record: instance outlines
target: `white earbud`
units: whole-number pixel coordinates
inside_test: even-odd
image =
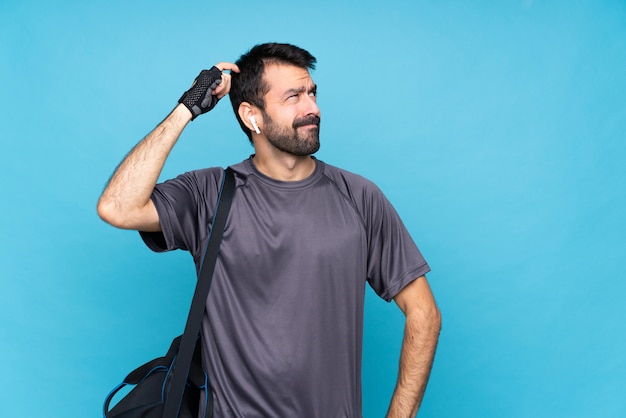
[[[255,116],[250,116],[249,120],[252,125],[254,129],[257,134],[260,134],[261,132],[258,126],[256,121]]]

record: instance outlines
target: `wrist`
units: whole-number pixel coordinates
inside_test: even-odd
[[[179,103],[172,112],[170,116],[177,122],[181,122],[185,124],[189,123],[193,119],[193,115],[191,111],[183,103]]]

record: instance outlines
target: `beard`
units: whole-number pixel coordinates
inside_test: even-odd
[[[281,126],[274,122],[270,116],[264,112],[262,112],[264,120],[264,133],[269,142],[280,151],[297,156],[305,156],[313,154],[319,150],[320,146],[319,135],[320,117],[315,115],[311,115],[301,118],[295,119],[291,127]],[[309,127],[302,129],[300,128],[307,125],[317,125],[314,127]]]

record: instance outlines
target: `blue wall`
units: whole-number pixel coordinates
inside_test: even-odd
[[[445,319],[438,354],[420,417],[626,417],[625,267],[626,91],[626,3],[622,1],[413,1],[217,2],[0,0],[0,135],[1,141],[0,342],[1,366],[0,417],[99,417],[103,396],[134,366],[161,353],[182,328],[195,278],[190,256],[181,252],[159,255],[148,252],[134,232],[114,230],[97,219],[94,205],[111,172],[128,150],[166,115],[200,70],[222,60],[232,61],[257,42],[286,41],[308,48],[318,59],[319,102],[323,113],[322,144],[319,158],[367,176],[379,184],[397,208],[434,271],[428,276]],[[364,417],[382,417],[395,381],[402,326],[400,310],[368,293],[364,353]],[[165,165],[164,179],[190,169],[237,162],[253,152],[224,102],[214,112],[193,122]]]

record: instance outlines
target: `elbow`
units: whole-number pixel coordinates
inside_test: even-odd
[[[123,218],[115,207],[115,204],[101,197],[97,204],[97,208],[96,208],[98,216],[105,222],[117,228],[124,229],[124,225]]]
[[[442,326],[442,315],[439,309],[435,303],[431,305],[421,307],[414,315],[410,315],[407,319],[413,322],[414,325],[422,331],[436,338],[439,336]]]
[[[149,232],[156,232],[161,230],[158,215],[152,205],[146,205],[142,207],[138,207],[123,205],[117,201],[101,197],[97,205],[97,214],[103,221],[119,229],[132,230],[137,230]]]
[[[439,309],[435,303],[422,312],[421,319],[422,322],[429,333],[438,336],[440,333],[442,325],[442,315]]]
[[[442,316],[441,312],[437,306],[435,304],[433,311],[431,322],[433,331],[438,335],[439,335],[442,328]]]

